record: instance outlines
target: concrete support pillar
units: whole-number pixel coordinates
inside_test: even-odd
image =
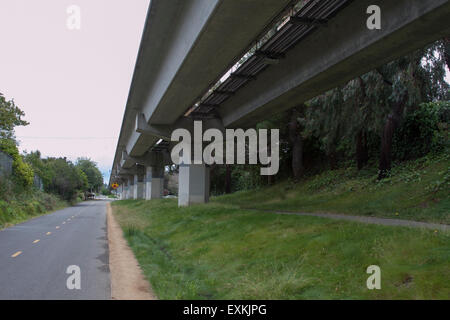
[[[144,175],[142,183],[142,195],[140,199],[142,199],[146,200],[146,188],[147,190],[146,181],[146,175]]]
[[[120,200],[125,200],[127,199],[128,185],[128,181],[126,180],[124,180],[122,184],[122,193],[120,197]]]
[[[128,186],[127,195],[127,199],[133,199],[134,185],[134,177],[129,177],[128,180]]]
[[[157,166],[147,166],[146,169],[146,180],[145,178],[146,183],[145,192],[146,190],[145,199],[148,200],[161,198],[163,193],[164,181],[164,166],[155,167]]]
[[[124,183],[122,182],[119,187],[117,191],[117,196],[119,200],[122,200],[123,199]]]
[[[201,203],[205,203],[209,201],[210,177],[209,172],[209,168],[204,164],[192,164],[188,165],[182,164],[179,167],[179,181],[178,204],[180,206],[189,206],[190,204]]]
[[[135,173],[134,178],[133,195],[133,199],[144,199],[144,186],[143,177]]]
[[[136,173],[133,178],[133,199],[135,199],[135,201],[138,197],[138,176]]]

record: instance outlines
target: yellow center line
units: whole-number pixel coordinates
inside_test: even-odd
[[[33,243],[36,243],[40,241],[39,239],[35,239],[37,240],[33,241]]]
[[[50,235],[51,233],[52,232],[47,232],[46,235]]]
[[[15,253],[10,257],[14,258],[21,254],[22,252],[23,251],[19,251]]]

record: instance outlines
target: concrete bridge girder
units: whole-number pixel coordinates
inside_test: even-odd
[[[152,0],[149,9],[124,116],[118,147],[126,146],[127,152],[133,156],[142,156],[159,138],[143,135],[133,130],[136,113],[144,113],[149,124],[155,125],[164,124],[172,124],[183,115],[187,108],[207,90],[208,86],[227,70],[230,62],[243,53],[251,43],[272,20],[289,4],[291,0],[223,0]],[[211,60],[211,48],[221,48]],[[120,161],[120,150],[116,153],[115,162]]]
[[[137,164],[145,166],[168,165],[171,163],[170,156],[168,151],[148,152],[143,156],[132,156],[128,155],[127,151],[125,149],[122,153],[122,157],[120,163],[121,168],[127,169],[133,167]]]

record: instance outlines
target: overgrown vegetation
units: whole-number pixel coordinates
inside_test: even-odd
[[[10,155],[13,159],[13,179],[17,186],[16,191],[20,192],[21,189],[27,190],[33,185],[34,171],[28,163],[24,162],[22,157],[19,153],[16,143],[13,139],[5,138],[0,140],[0,151]]]
[[[75,164],[65,158],[48,158],[42,159],[39,151],[24,154],[25,161],[30,164],[37,174],[42,178],[44,185],[44,190],[50,193],[58,194],[64,199],[68,201],[76,201],[78,197],[82,198],[81,194],[87,191],[98,192],[103,185],[103,177],[95,162],[89,159],[83,158],[79,158]]]
[[[450,260],[450,235],[439,231],[370,225],[312,217],[279,215],[265,212],[248,211],[229,204],[213,203],[178,209],[175,199],[143,201],[126,200],[113,202],[113,211],[123,229],[124,234],[159,299],[447,299],[450,294],[450,279],[447,273]],[[368,290],[366,286],[366,268],[374,264],[380,266],[382,273],[382,290]]]
[[[67,202],[62,200],[56,195],[45,193],[38,190],[29,190],[25,192],[17,193],[11,192],[14,187],[14,183],[10,180],[4,179],[0,179],[0,229],[25,221],[29,219],[68,206]]]

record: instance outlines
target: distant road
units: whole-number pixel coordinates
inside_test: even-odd
[[[29,221],[0,231],[0,299],[111,299],[106,218],[106,201],[89,201]],[[66,283],[71,274],[66,273],[67,268],[72,265],[79,266],[80,270],[81,289],[68,289]]]

